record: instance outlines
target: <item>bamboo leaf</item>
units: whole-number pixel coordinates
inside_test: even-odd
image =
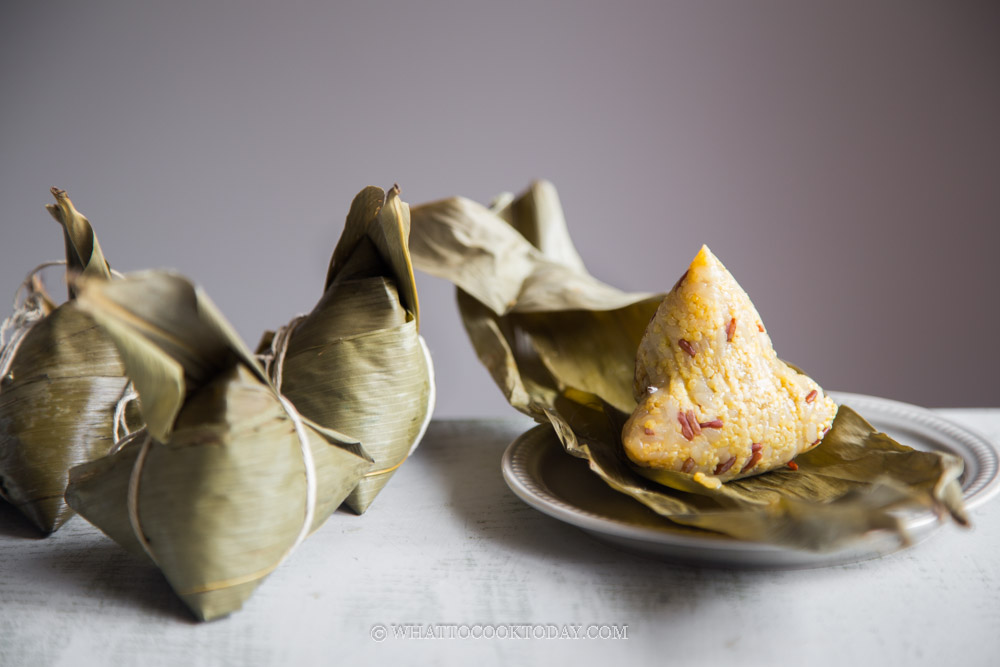
[[[65,191],[54,187],[50,191],[58,203],[45,206],[53,218],[63,226],[68,268],[70,273],[81,273],[85,276],[111,279],[110,267],[105,259],[97,238],[88,219],[77,211]],[[76,294],[70,285],[70,298]]]

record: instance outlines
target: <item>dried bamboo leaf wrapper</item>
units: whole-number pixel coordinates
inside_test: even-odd
[[[799,470],[784,469],[725,483],[717,490],[708,489],[683,475],[637,467],[626,456],[620,442],[621,427],[628,415],[592,395],[572,390],[550,402],[544,413],[567,452],[588,461],[591,469],[611,487],[630,496],[674,523],[722,533],[740,539],[819,551],[838,549],[872,530],[886,530],[908,539],[895,510],[908,507],[923,507],[949,515],[962,526],[968,523],[956,482],[963,469],[962,461],[953,455],[912,450],[879,433],[851,408],[842,405],[833,427],[821,446],[797,457]]]
[[[89,278],[111,279],[111,269],[104,256],[91,224],[87,218],[77,210],[65,191],[52,187],[50,191],[58,203],[46,205],[48,212],[63,228],[68,271],[75,273],[80,273]],[[76,296],[72,284],[69,284],[70,297]]]
[[[582,310],[613,311],[652,298],[650,293],[628,293],[607,285],[578,268],[560,263],[533,246],[515,229],[484,206],[463,198],[457,197],[415,206],[411,212],[412,230],[410,246],[414,265],[419,270],[451,281],[497,314]]]
[[[113,345],[88,316],[73,308],[61,307],[34,326],[22,343],[10,371],[14,381],[5,382],[0,394],[0,473],[4,496],[27,515],[45,534],[56,530],[73,514],[63,499],[70,467],[107,454],[112,445],[111,422],[116,404],[126,383],[123,368]]]
[[[541,361],[563,389],[570,387],[585,387],[621,410],[629,410],[635,403],[630,387],[624,387],[613,379],[632,372],[636,347],[649,320],[658,305],[658,298],[642,299],[629,306],[609,311],[574,310],[510,315],[511,325],[527,334]],[[594,350],[601,350],[600,354],[593,354]]]
[[[509,332],[492,310],[461,289],[457,289],[457,299],[463,323],[477,356],[490,373],[494,381],[512,406],[522,412],[544,422],[544,406],[552,402],[558,392],[551,376],[537,360],[537,355],[527,354],[519,357],[514,354]],[[535,380],[533,375],[541,375],[540,379]]]
[[[540,207],[523,207],[528,211],[548,211],[543,219],[516,221],[513,200],[503,199],[495,214],[469,200],[456,198],[413,208],[413,249],[416,267],[456,283],[460,313],[475,350],[512,406],[551,426],[567,453],[588,460],[591,469],[613,488],[632,497],[674,523],[719,532],[741,539],[821,551],[838,548],[872,530],[889,530],[906,539],[896,510],[923,506],[967,524],[957,480],[964,464],[955,456],[933,452],[916,452],[877,432],[850,408],[842,405],[832,428],[818,447],[798,457],[799,471],[785,469],[729,482],[716,491],[691,482],[689,476],[639,468],[626,457],[621,444],[621,429],[636,403],[632,395],[636,347],[661,298],[617,293],[605,285],[591,289],[593,279],[578,275],[570,281],[565,277],[584,270],[572,260],[574,253],[562,216]],[[545,256],[517,234],[514,224],[549,244]],[[557,226],[555,232],[537,231],[547,225]],[[594,308],[584,305],[595,301],[609,307]]]
[[[485,207],[460,197],[413,207],[413,231],[411,244],[415,266],[425,272],[450,280],[459,288],[459,307],[468,331],[471,319],[483,323],[484,311],[470,312],[475,301],[494,317],[494,330],[501,332],[519,367],[533,377],[548,378],[555,390],[587,385],[620,409],[634,405],[630,386],[622,388],[614,380],[621,371],[633,372],[636,347],[662,296],[645,293],[625,293],[601,282],[587,274],[569,237],[557,198],[550,194],[547,206],[522,205],[521,201],[539,199],[538,191],[552,188],[543,182],[505,205],[505,210],[521,211],[520,218],[509,212],[510,224]],[[517,225],[546,240],[547,254],[530,244],[513,225]],[[526,219],[534,211],[546,217]],[[513,406],[532,415],[523,404]]]
[[[932,487],[949,488],[963,471],[962,460],[952,455],[920,451],[901,445],[875,429],[849,406],[841,406],[834,426],[822,445],[797,457],[798,471],[786,469],[728,482],[717,491],[689,482],[689,492],[681,491],[672,479],[669,490],[655,482],[670,473],[638,468],[627,458],[617,439],[618,427],[627,415],[613,415],[614,409],[593,396],[577,393],[574,398],[560,397],[548,413],[549,421],[569,453],[589,461],[590,467],[612,487],[630,495],[663,516],[681,524],[713,530],[741,538],[819,550],[835,548],[871,529],[884,528],[903,534],[897,517],[888,511],[904,505],[926,507],[938,512],[948,512],[960,525],[969,522],[960,499]]]
[[[343,339],[366,334],[375,331],[396,329],[411,323],[415,326],[415,321],[401,305],[394,283],[382,276],[339,281],[336,289],[328,290],[311,313],[298,324],[290,342],[290,352],[297,352],[314,347],[320,348]],[[350,317],[331,317],[325,313],[329,312],[336,313],[351,313]]]
[[[540,180],[532,183],[524,193],[517,197],[509,193],[505,193],[496,199],[490,207],[496,215],[507,222],[516,230],[533,246],[539,249],[543,255],[557,263],[578,271],[586,271],[584,264],[568,233],[568,228],[557,191],[551,182]]]
[[[78,512],[123,546],[150,556],[197,618],[209,620],[236,611],[268,574],[280,565],[305,535],[321,526],[372,465],[356,440],[305,420],[278,394],[254,359],[208,299],[181,277],[152,271],[110,285],[83,284],[79,301],[113,336],[135,381],[144,413],[159,419],[111,456],[73,469],[67,499]],[[154,385],[141,379],[180,376],[179,384]],[[133,301],[150,292],[159,295],[159,308]],[[176,407],[173,413],[157,410],[153,400]]]
[[[340,340],[325,347],[323,367],[352,368],[351,373],[325,374],[308,355],[289,356],[285,363],[284,391],[288,397],[295,396],[298,409],[304,414],[322,414],[341,431],[363,438],[364,448],[378,463],[347,502],[359,512],[363,512],[388,480],[396,466],[402,463],[423,426],[426,415],[426,389],[428,382],[424,351],[415,332],[415,321],[401,327],[374,332]],[[391,393],[383,400],[370,400],[372,396],[386,395],[386,387],[391,387]]]
[[[277,384],[280,372],[280,390],[310,419],[358,438],[376,463],[345,501],[355,511],[362,514],[417,444],[432,414],[434,395],[432,364],[419,332],[419,308],[408,247],[409,214],[395,187],[387,193],[370,186],[357,195],[348,215],[344,231],[332,257],[324,294],[311,313],[288,327],[287,346],[279,355],[272,351],[271,375]],[[277,340],[266,334],[260,349],[277,344]]]
[[[0,494],[17,507],[45,534],[55,531],[74,514],[63,498],[71,467],[107,454],[113,443],[111,426],[116,405],[125,386],[124,369],[113,343],[91,318],[76,308],[71,288],[70,300],[56,307],[34,272],[24,284],[28,291],[20,311],[11,317],[13,334],[5,350],[10,361],[0,382]],[[77,211],[63,190],[52,190],[58,204],[47,206],[50,213],[63,227],[68,269],[101,280],[110,278],[110,270],[89,221]]]

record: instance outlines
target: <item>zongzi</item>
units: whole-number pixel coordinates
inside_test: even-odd
[[[645,467],[691,474],[695,481],[714,488],[722,482],[771,470],[789,463],[797,455],[817,445],[832,423],[838,408],[814,380],[779,360],[757,311],[739,284],[707,247],[703,246],[686,272],[662,302],[648,326],[637,352],[633,391],[638,404],[624,428],[622,438],[626,453],[634,463]]]
[[[332,257],[322,297],[311,313],[296,319],[275,334],[267,332],[258,349],[277,388],[294,403],[301,413],[317,423],[358,438],[376,463],[345,501],[357,513],[363,513],[418,443],[429,421],[434,405],[433,366],[419,329],[419,307],[408,245],[410,225],[408,205],[400,199],[398,185],[387,193],[376,187],[364,188],[353,200],[343,232]]]
[[[259,364],[205,294],[178,275],[148,271],[113,282],[82,281],[78,301],[108,333],[118,347],[139,398],[145,428],[125,437],[113,454],[73,469],[66,497],[73,508],[122,545],[148,557],[160,568],[174,589],[198,618],[208,620],[238,610],[265,577],[282,563],[299,543],[327,519],[372,465],[357,440],[310,422],[276,391]]]
[[[15,312],[4,322],[0,368],[0,495],[21,510],[45,534],[56,531],[73,513],[63,499],[70,467],[105,455],[113,445],[112,422],[115,409],[127,381],[115,345],[93,320],[76,306],[75,291],[71,285],[68,300],[57,308],[37,274],[46,263],[31,273],[22,286],[27,295],[15,305]],[[76,210],[65,191],[51,188],[57,204],[46,207],[62,227],[65,244],[67,273],[84,275],[95,281],[107,281],[112,275],[89,221]]]

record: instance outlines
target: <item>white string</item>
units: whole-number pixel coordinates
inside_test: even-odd
[[[436,403],[436,387],[433,360],[431,358],[429,349],[423,337],[418,334],[418,340],[423,353],[428,373],[429,393],[426,412],[424,420],[407,454],[407,458],[412,455],[420,443],[431,421]]]
[[[51,266],[67,264],[65,260],[44,262],[31,271],[15,292],[12,315],[6,317],[0,327],[0,381],[7,378],[18,350],[25,337],[32,327],[45,317],[43,293],[35,289],[33,280],[38,273]],[[27,289],[24,300],[19,302],[21,295]]]
[[[292,403],[280,393],[283,379],[283,368],[292,334],[307,315],[298,315],[289,324],[278,329],[273,336],[268,351],[258,356],[264,367],[265,373],[271,376],[281,404],[287,415],[292,421],[298,438],[305,468],[306,484],[306,510],[303,525],[294,543],[280,560],[276,567],[286,560],[308,535],[314,519],[317,490],[315,465],[302,417]]]
[[[315,465],[304,424],[301,415],[290,401],[280,393],[283,379],[283,368],[292,334],[306,316],[300,314],[287,325],[282,327],[275,332],[268,351],[258,357],[263,361],[266,374],[273,376],[273,382],[283,408],[293,423],[297,434],[305,466],[306,484],[306,511],[303,525],[294,543],[282,558],[279,564],[289,557],[308,535],[314,519],[317,489]]]
[[[133,384],[130,380],[125,386],[119,399],[116,405],[113,421],[113,436],[115,444],[114,452],[118,451],[122,445],[122,440],[132,433],[129,427],[126,414],[128,405],[139,398],[138,394],[135,390]]]
[[[280,393],[283,380],[283,368],[291,336],[299,325],[305,319],[307,315],[299,315],[287,325],[280,328],[275,332],[267,351],[257,356],[264,368],[266,374],[270,376],[276,389]]]
[[[317,493],[316,473],[315,465],[304,424],[301,416],[291,402],[283,396],[278,394],[279,399],[286,413],[293,422],[299,442],[305,468],[306,484],[306,511],[302,527],[294,543],[280,560],[276,567],[286,560],[308,535],[314,519]]]
[[[134,535],[147,555],[154,563],[158,563],[142,530],[138,513],[138,501],[139,481],[145,461],[152,443],[152,436],[147,433],[138,453],[130,475],[127,494],[127,508],[130,525]],[[130,441],[145,431],[140,431],[125,437],[126,441]],[[126,442],[115,444],[114,452],[120,449]]]
[[[106,456],[110,456],[116,454],[127,445],[137,439],[141,436],[145,436],[147,432],[145,427],[121,437],[121,440],[115,442],[111,447]]]

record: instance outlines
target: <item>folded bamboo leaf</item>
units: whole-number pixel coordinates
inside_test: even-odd
[[[634,405],[630,385],[623,388],[614,380],[620,372],[632,373],[635,361],[635,349],[662,296],[645,293],[626,293],[602,283],[585,272],[569,237],[556,197],[545,207],[520,205],[524,198],[537,198],[536,191],[544,186],[536,185],[531,191],[507,205],[509,224],[481,205],[459,197],[414,207],[412,214],[414,231],[410,242],[416,268],[450,281],[491,312],[496,326],[514,352],[518,363],[544,367],[556,390],[573,387],[601,385],[599,393],[622,411]],[[530,229],[535,237],[546,239],[547,254],[530,244],[516,229]],[[543,211],[545,215],[532,220],[516,216],[517,211]],[[469,299],[459,299],[464,321],[468,322]],[[589,353],[594,349],[604,351],[599,356]],[[531,414],[525,406],[514,406]]]
[[[68,271],[72,273],[81,273],[87,277],[111,278],[110,267],[104,257],[96,236],[88,219],[77,211],[65,192],[56,188],[51,188],[51,192],[56,199],[57,204],[47,204],[46,208],[55,220],[63,226]],[[74,294],[74,288],[70,282],[69,287],[71,298]]]
[[[496,199],[491,207],[494,213],[510,224],[515,229],[532,245],[540,250],[544,256],[557,263],[585,273],[585,266],[569,235],[559,196],[553,184],[547,181],[535,181],[519,198],[509,193],[505,193]]]
[[[968,521],[959,498],[933,492],[933,485],[951,486],[962,472],[962,461],[952,455],[917,451],[897,443],[876,430],[851,408],[842,405],[829,436],[820,447],[797,457],[798,471],[785,469],[729,482],[715,492],[693,482],[688,493],[654,483],[655,474],[640,470],[629,461],[620,444],[618,425],[626,415],[608,416],[613,409],[592,395],[585,406],[577,400],[561,397],[549,414],[550,422],[569,453],[589,461],[591,469],[616,490],[628,494],[675,523],[716,531],[741,539],[774,543],[803,549],[828,550],[843,546],[869,530],[886,529],[906,537],[894,509],[917,506],[947,512],[962,525]]]
[[[652,299],[655,295],[626,293],[605,284],[577,268],[559,262],[533,246],[512,226],[478,203],[462,198],[451,198],[414,207],[411,212],[413,232],[409,241],[415,267],[430,274],[449,279],[497,314],[583,310],[611,311]]]
[[[896,510],[923,506],[967,524],[957,481],[963,462],[952,455],[914,451],[875,431],[860,415],[843,405],[821,445],[797,458],[799,471],[785,469],[729,482],[714,490],[691,482],[689,475],[639,468],[626,457],[621,440],[622,427],[637,404],[632,395],[637,346],[663,295],[625,294],[596,281],[586,271],[571,242],[555,197],[547,195],[545,206],[533,203],[548,186],[535,186],[520,198],[502,197],[491,211],[469,200],[455,198],[414,207],[411,246],[415,267],[456,283],[460,313],[475,350],[512,406],[549,426],[569,454],[588,460],[591,469],[611,487],[638,500],[675,524],[720,532],[736,538],[815,550],[835,549],[873,529],[890,530],[905,538]]]
[[[131,435],[119,450],[104,458],[72,469],[67,498],[71,506],[121,545],[148,556],[161,569],[175,591],[198,618],[206,620],[234,612],[306,536],[326,520],[371,466],[371,460],[356,440],[303,418],[276,390],[254,358],[206,295],[179,275],[145,271],[114,282],[80,280],[78,303],[105,329],[116,344],[137,391],[147,429]]]
[[[376,463],[346,500],[349,507],[362,514],[419,441],[432,414],[434,399],[432,364],[419,332],[418,301],[408,247],[409,211],[395,186],[387,194],[379,188],[369,186],[354,198],[340,241],[334,251],[322,297],[310,314],[294,321],[277,334],[266,333],[257,352],[270,351],[268,369],[276,385],[309,419],[359,438]]]
[[[105,455],[113,444],[112,423],[115,407],[125,386],[124,369],[113,343],[91,318],[76,307],[74,289],[70,286],[70,300],[56,307],[35,270],[25,282],[26,297],[4,323],[0,387],[0,495],[19,508],[45,534],[56,531],[73,513],[63,499],[70,467]],[[110,270],[88,219],[78,212],[64,191],[52,188],[57,204],[46,207],[64,231],[67,270],[101,281],[111,278]]]

